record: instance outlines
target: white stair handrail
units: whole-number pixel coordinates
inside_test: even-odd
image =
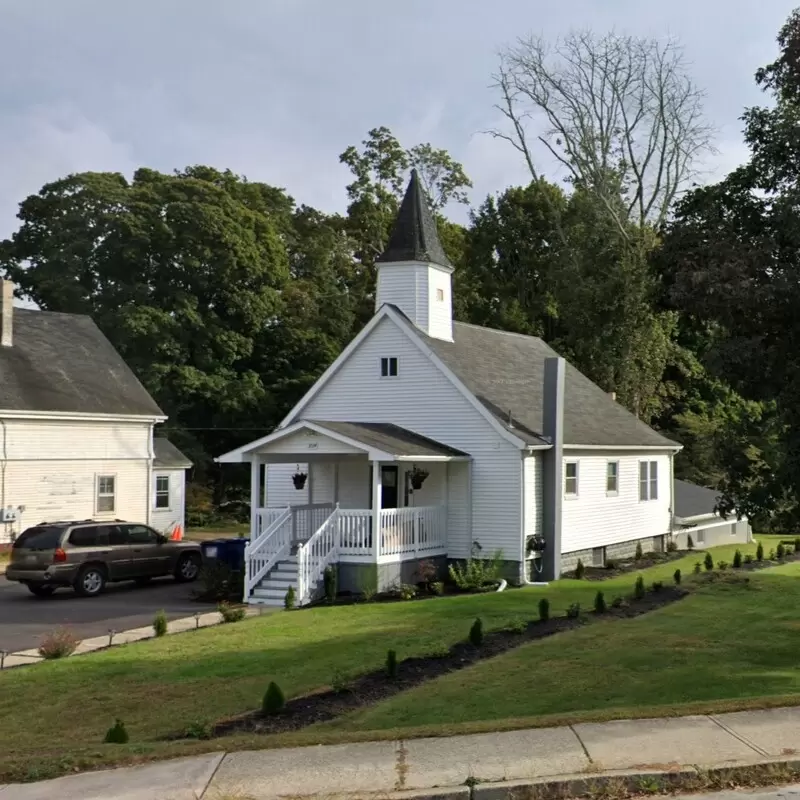
[[[244,599],[246,603],[251,596],[253,590],[261,580],[278,561],[288,555],[291,549],[292,527],[292,509],[288,506],[275,521],[254,541],[249,542],[245,548],[245,570]]]
[[[338,503],[333,511],[308,541],[298,547],[297,552],[298,578],[297,605],[306,605],[311,601],[313,593],[328,566],[337,560],[338,552],[339,526],[338,527],[339,509]]]

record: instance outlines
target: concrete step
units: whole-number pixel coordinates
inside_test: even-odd
[[[278,588],[259,586],[253,590],[253,597],[278,601],[282,604],[284,600],[288,588]]]
[[[280,590],[284,595],[290,586],[294,586],[296,590],[296,581],[288,580],[285,581],[272,579],[267,579],[259,584],[258,588],[265,589],[265,590],[269,589]]]

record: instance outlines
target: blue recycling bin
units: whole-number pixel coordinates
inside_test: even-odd
[[[224,552],[224,544],[226,540],[222,539],[214,539],[201,542],[201,551],[204,562],[207,561],[216,561],[221,560],[222,552]]]
[[[249,538],[239,537],[225,540],[225,544],[223,547],[223,560],[235,571],[239,571],[244,570],[245,558],[245,548],[249,541]]]

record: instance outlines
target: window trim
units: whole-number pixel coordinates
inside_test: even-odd
[[[116,500],[117,496],[118,482],[116,473],[96,473],[94,484],[94,503],[96,516],[109,515],[115,515],[117,506]],[[105,479],[111,479],[113,482],[113,493],[100,493],[100,482]],[[112,508],[109,510],[100,510],[100,497],[112,497]]]
[[[396,357],[381,357],[380,362],[380,375],[382,379],[396,378],[399,373],[399,367],[398,358]],[[394,372],[392,372],[392,367],[394,368]]]
[[[579,495],[580,471],[578,459],[564,460],[564,481],[563,492],[565,499],[573,499],[578,497]],[[567,474],[567,467],[574,464],[575,468],[575,474],[574,478],[575,484],[575,492],[569,492],[567,488],[567,482],[572,479]]]
[[[647,459],[639,461],[639,473],[638,477],[639,491],[639,502],[657,502],[659,498],[658,486],[659,480],[658,460]],[[646,478],[642,480],[642,466],[645,466]],[[653,483],[655,483],[655,497],[652,491]],[[647,489],[643,497],[643,487]]]
[[[606,463],[606,496],[619,496],[619,491],[620,462],[619,459],[609,459]],[[613,463],[616,467],[614,477],[614,489],[609,489],[609,468]]]
[[[695,544],[705,544],[705,528],[701,529],[695,529]]]
[[[171,488],[171,477],[169,473],[154,474],[155,481],[153,498],[154,502],[154,511],[162,512],[164,511],[168,512],[172,510],[171,503],[172,497]],[[167,482],[166,496],[167,502],[166,506],[159,506],[158,501],[159,495],[164,495],[164,491],[159,492],[158,487],[158,483],[160,479],[165,479]]]
[[[436,302],[444,302],[444,289],[438,286],[435,291],[435,296]]]

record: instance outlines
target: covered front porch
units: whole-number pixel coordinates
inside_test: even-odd
[[[471,464],[469,455],[399,427],[383,423],[323,422],[303,420],[219,459],[251,462],[251,538],[246,555],[245,598],[251,600],[260,590],[276,592],[291,579],[299,604],[309,603],[321,592],[323,572],[331,564],[375,565],[379,583],[403,576],[403,569],[388,566],[421,559],[447,556],[449,531],[460,522],[469,492]],[[452,515],[450,509],[454,502],[458,507]]]

